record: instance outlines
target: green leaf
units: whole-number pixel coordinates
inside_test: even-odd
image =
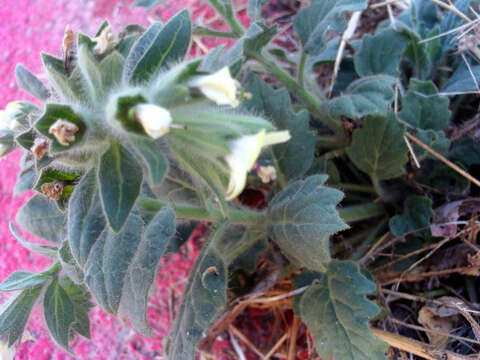
[[[284,177],[288,180],[294,180],[302,177],[311,166],[314,156],[316,137],[314,132],[309,129],[309,113],[303,110],[295,115],[288,92],[284,89],[275,90],[253,74],[247,82],[246,90],[252,94],[251,100],[244,101],[245,106],[249,109],[258,113],[264,114],[266,118],[271,120],[279,130],[289,130],[292,137],[287,143],[277,145],[273,147],[273,154]]]
[[[440,23],[440,32],[443,33],[447,32],[463,24],[463,20],[453,12],[449,11]],[[455,33],[451,33],[442,38],[443,40],[443,47],[442,51],[445,53],[450,50],[455,49],[457,41]],[[470,4],[470,0],[458,0],[454,2],[454,7],[462,13],[467,14]]]
[[[186,54],[190,43],[191,31],[191,23],[189,14],[187,10],[183,10],[172,18],[165,26],[155,22],[139,39],[131,51],[126,60],[124,78],[133,84],[149,81],[163,68],[168,64],[182,60]]]
[[[374,75],[372,76],[366,76],[351,83],[340,96],[334,98],[324,103],[324,108],[327,113],[334,117],[345,116],[352,118],[359,118],[368,115],[386,115],[389,107],[394,99],[394,93],[392,87],[396,80],[395,78],[385,75]]]
[[[13,235],[22,246],[31,251],[52,259],[57,258],[57,248],[53,246],[40,244],[38,243],[33,243],[25,239],[20,235],[12,222],[9,222],[9,229]]]
[[[14,191],[14,195],[18,195],[24,193],[24,192],[32,189],[36,181],[35,161],[33,159],[33,155],[28,152],[24,152],[21,162],[20,166],[21,166],[20,172],[18,176]]]
[[[36,131],[32,128],[27,131],[20,134],[15,138],[16,142],[25,149],[29,151],[30,151],[31,147],[33,146],[36,135]]]
[[[74,308],[75,320],[70,329],[75,332],[88,339],[91,337],[90,332],[90,320],[88,314],[90,310],[94,305],[90,301],[90,295],[86,289],[81,285],[77,285],[73,282],[67,277],[63,277],[60,281],[61,286],[65,291],[73,303]]]
[[[410,196],[407,200],[405,205],[406,209],[405,213],[401,215],[397,215],[391,218],[389,224],[391,233],[396,237],[403,236],[408,233],[421,230],[421,231],[415,234],[418,235],[429,236],[430,219],[434,214],[432,207],[433,201],[427,198],[420,196]]]
[[[35,273],[24,271],[16,271],[6,278],[0,285],[0,291],[9,292],[9,291],[22,290],[30,288],[35,287],[44,283],[52,277],[42,273]]]
[[[49,151],[52,153],[56,153],[80,147],[85,143],[87,128],[83,119],[71,106],[60,104],[48,103],[45,108],[45,111],[41,118],[35,123],[35,127],[39,132],[47,137],[51,140]],[[67,146],[64,146],[60,144],[53,134],[49,133],[50,127],[59,119],[65,120],[74,124],[80,129],[75,134],[75,140]]]
[[[458,94],[466,92],[478,92],[476,83],[479,84],[480,82],[480,65],[474,64],[470,65],[471,72],[473,73],[473,77],[465,63],[462,62],[455,71],[450,77],[443,87],[442,92],[452,94]]]
[[[451,150],[449,154],[449,159],[459,161],[468,166],[480,164],[480,145],[471,139],[464,139],[454,143]]]
[[[414,127],[425,130],[443,130],[447,125],[451,115],[449,108],[449,100],[447,96],[438,96],[438,91],[433,82],[429,81],[420,81],[416,79],[411,79],[409,89],[402,101],[402,110],[398,115],[399,118]]]
[[[122,82],[123,71],[124,67],[125,61],[122,55],[118,51],[114,51],[109,54],[101,61],[100,66],[100,72],[101,72],[103,88],[105,93],[107,93],[112,90],[121,86]]]
[[[59,283],[57,279],[54,279],[48,287],[44,296],[44,315],[47,326],[53,338],[58,345],[69,351],[69,335],[70,329],[75,320],[74,310],[74,306],[68,294]]]
[[[223,45],[213,49],[205,56],[199,69],[199,71],[204,71],[212,73],[221,69],[227,66],[233,66],[245,59],[249,52],[257,53],[261,51],[263,47],[267,45],[277,32],[277,26],[268,27],[260,23],[252,23],[243,36],[235,42],[234,46],[227,48]]]
[[[196,345],[201,338],[205,336],[209,327],[227,303],[227,286],[228,274],[227,267],[222,256],[216,248],[216,243],[222,236],[227,224],[223,224],[212,234],[208,243],[204,245],[190,274],[189,281],[183,295],[182,303],[176,317],[174,326],[167,339],[165,350],[168,357],[177,360],[193,360]]]
[[[100,191],[104,212],[110,226],[116,232],[120,231],[128,216],[139,194],[142,182],[142,169],[138,164],[134,156],[126,149],[118,143],[112,143],[109,149],[102,156],[98,172],[98,176],[100,187]]]
[[[72,254],[80,266],[84,266],[92,247],[106,227],[106,221],[102,209],[96,175],[96,169],[91,169],[80,181],[76,186],[69,203],[68,220],[68,224],[69,242]]]
[[[57,181],[62,181],[64,186],[63,191],[57,203],[62,211],[68,202],[70,196],[73,190],[73,183],[78,179],[80,175],[74,172],[67,173],[53,168],[43,168],[40,172],[38,179],[34,186],[34,188],[37,192],[42,193],[42,185],[46,183],[51,183]]]
[[[269,1],[270,0],[248,0],[247,7],[247,14],[252,21],[252,22],[257,21],[262,19],[261,14],[264,7]]]
[[[435,130],[418,130],[415,136],[425,144],[430,147],[438,153],[442,155],[446,156],[450,147],[450,140],[446,136],[444,130],[433,131]],[[414,150],[416,158],[420,161],[426,158],[430,158],[435,159],[435,157],[425,150],[419,146],[414,143]]]
[[[276,195],[270,203],[266,215],[266,222],[269,235],[291,261],[298,265],[317,271],[324,271],[326,265],[330,260],[329,237],[334,234],[349,227],[339,217],[336,207],[343,197],[343,192],[323,186],[328,176],[317,175],[309,177],[305,180],[300,180],[293,183]]]
[[[195,221],[181,220],[177,220],[176,225],[176,229],[175,234],[170,241],[167,246],[166,253],[170,253],[173,254],[178,252],[183,244],[189,240],[194,231],[198,227],[199,222]]]
[[[129,317],[132,325],[136,330],[146,335],[150,335],[150,330],[146,321],[147,295],[155,277],[157,263],[164,252],[168,242],[175,232],[174,221],[174,213],[171,208],[165,207],[151,220],[144,233],[142,220],[137,210],[132,211],[125,225],[120,233],[116,234],[109,230],[104,231],[91,249],[85,267],[86,282],[97,303],[106,311],[112,314]]]
[[[15,71],[16,79],[18,86],[30,94],[37,98],[41,100],[47,100],[49,96],[49,92],[42,82],[33,74],[21,64],[17,64]]]
[[[361,77],[380,74],[395,76],[399,76],[399,65],[408,42],[408,40],[405,35],[390,28],[388,28],[373,35],[366,34],[363,38],[361,47],[354,57],[355,68],[357,72]]]
[[[63,213],[59,211],[55,201],[49,199],[42,195],[35,195],[25,204],[21,207],[16,216],[17,223],[23,228],[30,233],[53,243],[61,243],[66,236],[65,229],[65,217]]]
[[[319,356],[324,359],[361,360],[386,360],[386,353],[388,345],[375,336],[370,329],[369,322],[379,311],[377,305],[367,299],[366,295],[376,292],[376,285],[362,274],[358,265],[351,261],[332,260],[329,264],[325,274],[318,274],[318,283],[311,285],[298,301],[298,308],[302,319],[308,327],[314,338],[315,347]]]
[[[45,53],[41,53],[42,61],[50,83],[51,83],[59,96],[63,99],[69,101],[81,102],[85,101],[85,94],[84,79],[78,67],[74,68],[70,76],[66,75],[63,62],[62,60]]]
[[[341,32],[344,31],[347,25],[343,13],[349,11],[359,11],[367,8],[367,2],[364,0],[312,0],[310,6],[304,8],[294,17],[294,28],[300,39],[304,49],[308,53],[312,55],[317,55],[324,50],[327,33],[331,31]]]
[[[82,270],[76,261],[73,256],[69,245],[68,240],[65,240],[62,245],[58,251],[58,258],[63,270],[68,277],[78,284],[82,283],[84,279],[84,274]]]
[[[165,150],[165,145],[158,141],[154,141],[149,139],[136,139],[131,144],[132,146],[142,158],[145,162],[148,168],[151,182],[152,186],[159,186],[162,182],[165,175],[168,171],[168,161],[164,154]]]
[[[238,269],[242,269],[251,273],[254,273],[257,267],[259,257],[269,249],[269,244],[268,239],[264,238],[258,241],[257,241],[249,248],[238,257],[233,260],[229,268],[230,271],[234,271]]]
[[[25,290],[16,296],[9,299],[6,303],[2,305],[0,316],[0,334],[8,333],[8,347],[12,346],[17,340],[21,342],[22,335],[34,304],[41,293],[42,287],[39,286],[34,288]]]
[[[131,4],[131,7],[143,7],[148,11],[152,10],[154,8],[159,4],[163,2],[165,0],[136,0],[135,2]]]
[[[406,173],[404,167],[408,159],[408,149],[404,139],[405,128],[397,122],[393,115],[386,117],[366,117],[362,128],[354,131],[353,136],[352,144],[347,150],[347,154],[357,168],[368,174],[373,178],[380,180],[384,180],[398,177]]]
[[[88,92],[90,100],[94,103],[100,103],[104,101],[104,96],[102,82],[102,72],[100,67],[100,63],[95,58],[90,48],[86,45],[80,45],[77,54],[77,61],[78,67],[83,75],[83,77],[88,88]]]

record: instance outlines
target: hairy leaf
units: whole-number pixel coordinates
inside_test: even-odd
[[[415,234],[429,235],[430,218],[435,214],[432,208],[433,201],[423,196],[410,196],[406,202],[406,210],[404,214],[395,216],[391,218],[389,224],[391,233],[395,236],[401,236],[414,231],[420,231]]]
[[[450,145],[450,140],[446,136],[444,130],[436,130],[438,131],[430,130],[418,130],[415,136],[425,144],[430,147],[438,153],[445,156],[448,152]],[[420,161],[428,157],[431,158],[435,158],[435,157],[419,146],[414,143],[414,149],[415,155]]]
[[[63,270],[68,277],[78,284],[82,283],[84,279],[84,274],[82,270],[74,258],[71,251],[69,244],[67,240],[65,240],[62,245],[58,251],[58,258]]]
[[[15,186],[14,195],[18,195],[32,189],[36,181],[37,174],[35,170],[35,162],[33,156],[30,152],[24,152],[20,165],[21,167]]]
[[[0,312],[0,335],[3,334],[8,333],[8,347],[12,346],[17,340],[21,342],[22,335],[32,309],[37,299],[40,295],[42,288],[43,287],[39,286],[34,288],[24,290],[16,296],[9,299],[6,303],[2,305]]]
[[[44,283],[52,277],[46,274],[40,273],[35,273],[24,271],[16,271],[6,278],[0,285],[0,291],[9,292],[7,291],[23,290],[29,288],[35,287]]]
[[[140,191],[142,180],[142,169],[132,154],[119,143],[112,143],[109,149],[102,156],[98,172],[98,176],[100,187],[100,193],[105,215],[111,228],[116,232],[120,231],[128,216]]]
[[[318,283],[311,285],[298,301],[297,307],[301,317],[308,327],[314,338],[315,347],[319,356],[325,359],[360,360],[387,360],[385,354],[388,346],[373,334],[369,327],[369,321],[378,313],[379,309],[374,303],[367,300],[366,295],[376,291],[375,284],[362,274],[358,265],[351,261],[332,260],[329,264],[325,274],[318,274],[317,279]]]
[[[384,180],[402,176],[405,172],[404,166],[408,160],[407,154],[408,150],[404,138],[404,127],[398,123],[393,116],[386,117],[369,117],[365,120],[362,128],[354,131],[351,147],[347,148],[347,155],[360,170],[379,180]]]
[[[150,332],[146,319],[147,295],[156,273],[156,266],[166,247],[168,240],[174,235],[174,211],[166,206],[152,219],[144,232],[143,222],[137,210],[131,212],[121,232],[117,234],[107,229],[101,235],[92,248],[85,266],[86,283],[97,302],[105,311],[115,315],[128,316],[134,329],[148,336]]]
[[[164,147],[157,141],[153,141],[149,139],[136,139],[132,143],[132,147],[135,149],[145,162],[148,168],[152,187],[158,186],[161,184],[164,177],[168,171],[168,162],[163,152],[165,151]]]
[[[15,71],[16,79],[18,86],[40,100],[46,100],[49,96],[49,92],[42,82],[33,74],[21,64],[17,64]]]
[[[70,329],[75,332],[88,339],[90,339],[90,320],[88,314],[90,310],[94,305],[90,301],[90,295],[86,289],[82,285],[78,285],[71,281],[68,277],[65,277],[60,280],[60,284],[67,294],[72,302],[74,307],[75,320]]]
[[[304,8],[298,13],[294,19],[294,28],[299,37],[306,52],[312,55],[317,55],[324,50],[326,41],[325,36],[330,31],[343,32],[347,25],[343,15],[344,12],[351,11],[359,11],[365,9],[367,5],[366,0],[313,0],[309,6]]]
[[[252,94],[252,99],[244,102],[247,108],[256,112],[263,113],[265,117],[273,121],[276,127],[281,130],[289,130],[292,137],[288,142],[274,146],[273,149],[273,154],[284,177],[289,181],[302,177],[311,166],[314,156],[316,137],[314,132],[309,129],[309,116],[307,112],[303,111],[295,114],[292,107],[290,97],[288,93],[285,89],[275,90],[257,77],[252,75],[249,80],[246,86],[246,90]]]
[[[25,204],[20,209],[16,216],[16,220],[19,225],[27,231],[39,237],[54,243],[61,243],[65,237],[65,216],[58,208],[55,201],[49,199],[42,195],[35,195]]]
[[[315,175],[303,180],[296,181],[275,196],[269,205],[266,216],[267,229],[270,236],[278,245],[288,258],[298,265],[317,271],[324,271],[326,264],[330,261],[329,236],[348,227],[339,216],[336,207],[343,197],[343,192],[323,186],[328,176]]]
[[[373,36],[368,34],[363,37],[361,47],[354,57],[355,68],[358,74],[362,77],[380,74],[395,76],[399,76],[399,65],[408,42],[408,40],[405,35],[390,28],[378,32]]]
[[[172,18],[163,26],[158,23],[154,23],[138,40],[131,51],[126,60],[125,72],[124,77],[132,83],[141,83],[149,80],[167,65],[183,59],[187,52],[190,43],[191,31],[191,23],[189,14],[187,10],[183,10]]]
[[[100,64],[96,59],[91,49],[86,45],[80,45],[77,54],[77,65],[81,72],[85,80],[85,83],[87,87],[90,100],[92,102],[95,104],[100,103],[104,100],[104,95],[102,83],[102,74]]]
[[[400,119],[416,128],[427,130],[441,130],[445,128],[449,120],[451,113],[449,109],[449,99],[445,96],[439,96],[437,89],[432,81],[420,81],[415,79],[411,79],[409,89],[402,101],[402,110],[398,115]]]
[[[95,169],[92,169],[84,176],[76,186],[69,203],[68,220],[68,231],[69,235],[68,239],[72,254],[80,266],[84,266],[93,245],[104,230],[106,226],[106,221],[102,210]]]
[[[44,315],[47,326],[53,338],[58,345],[69,351],[69,336],[70,328],[75,321],[74,306],[68,294],[59,283],[57,279],[54,279],[48,287],[44,296]]]
[[[131,4],[131,7],[143,7],[148,11],[152,10],[155,7],[159,4],[165,0],[136,0],[135,2]]]
[[[216,248],[216,242],[223,235],[226,225],[224,224],[213,234],[208,244],[205,244],[190,274],[189,281],[183,295],[183,300],[177,315],[174,326],[167,340],[166,347],[166,351],[168,358],[178,360],[189,360],[193,359],[196,345],[201,338],[206,335],[209,326],[219,313],[226,306],[227,300],[227,267],[222,256]]]
[[[253,22],[254,21],[261,20],[261,15],[263,7],[270,1],[268,0],[248,0],[247,9],[247,14]]]
[[[395,78],[385,75],[375,75],[371,76],[366,76],[360,79],[353,81],[345,90],[342,94],[328,101],[324,105],[325,111],[333,117],[346,116],[353,118],[359,118],[368,115],[386,115],[389,107],[394,99],[394,93],[392,87],[396,80]]]
[[[459,161],[468,166],[480,164],[480,145],[471,139],[465,139],[454,143],[451,150],[449,154],[449,158],[453,160]]]
[[[103,59],[100,64],[100,68],[102,77],[102,82],[105,93],[120,86],[122,83],[122,78],[124,65],[125,61],[122,55],[117,51],[113,51]]]
[[[53,259],[57,257],[57,247],[37,243],[33,243],[25,239],[20,235],[12,222],[10,222],[9,227],[12,234],[22,246],[26,248],[31,251],[49,258]]]
[[[474,64],[470,65],[470,71],[464,62],[462,62],[455,71],[450,77],[443,87],[442,92],[452,94],[458,94],[466,92],[477,92],[478,90],[477,86],[480,82],[480,65]]]

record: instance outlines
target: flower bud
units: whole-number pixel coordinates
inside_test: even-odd
[[[157,139],[168,133],[172,120],[170,112],[166,109],[162,107],[156,105],[150,104],[140,104],[135,106],[134,110],[135,112],[135,117],[138,122],[140,122],[144,129],[147,134],[154,139]]]
[[[55,182],[50,182],[42,184],[41,189],[42,193],[43,193],[49,198],[56,201],[60,200],[62,194],[64,189],[64,183],[60,181],[53,181]]]
[[[16,113],[21,110],[21,106],[19,101],[14,101],[7,104],[5,110],[0,110],[0,129],[6,129],[10,130],[15,131],[20,129],[21,125],[15,118]]]
[[[197,88],[209,99],[213,101],[218,105],[230,105],[233,107],[239,106],[239,101],[237,97],[237,93],[240,87],[240,85],[238,81],[231,77],[230,72],[228,67],[225,67],[214,74],[194,77],[189,83],[189,86]]]
[[[266,166],[259,166],[256,172],[257,172],[258,177],[261,179],[262,183],[267,184],[271,182],[272,181],[276,180],[277,174],[276,176],[276,171],[274,167],[270,165]]]
[[[47,152],[48,148],[48,141],[44,139],[40,138],[36,137],[38,138],[35,138],[34,143],[30,150],[31,150],[37,160],[41,161]]]
[[[230,169],[230,178],[227,190],[226,197],[227,200],[231,200],[238,196],[241,193],[245,186],[248,172],[254,166],[257,159],[260,154],[263,147],[288,141],[290,137],[289,131],[279,131],[268,133],[264,130],[263,130],[256,134],[243,136],[230,142],[231,153],[226,156],[225,159]]]

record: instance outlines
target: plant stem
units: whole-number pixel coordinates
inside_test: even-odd
[[[155,199],[140,197],[138,200],[138,206],[142,211],[153,214],[157,212],[166,205],[171,205],[175,211],[178,218],[205,221],[218,221],[224,218],[220,209],[213,208],[208,211],[204,208],[196,206],[177,204],[175,204]],[[227,205],[228,220],[233,224],[255,225],[260,224],[264,221],[264,213],[246,209],[242,209]]]
[[[385,214],[384,208],[380,203],[368,203],[364,204],[351,206],[339,209],[339,213],[342,219],[347,223],[351,223],[367,219]]]
[[[193,35],[209,37],[233,38],[238,38],[239,36],[237,33],[224,31],[219,31],[205,27],[199,26],[195,26],[192,30]]]
[[[238,21],[234,12],[231,4],[226,4],[221,1],[217,0],[208,0],[209,2],[222,17],[227,23],[235,34],[239,37],[243,35],[245,31],[243,27]]]
[[[298,70],[298,85],[303,88],[304,88],[304,76],[305,66],[307,58],[307,54],[303,51],[302,52],[300,62]]]
[[[52,266],[43,272],[43,274],[48,275],[56,275],[60,272],[62,268],[60,262],[55,262]]]
[[[305,88],[301,86],[286,72],[278,66],[276,62],[266,55],[251,51],[247,51],[246,55],[256,60],[266,68],[282,83],[305,104],[310,112],[314,113],[333,131],[338,135],[344,137],[344,129],[340,123],[335,119],[331,117],[322,110],[322,103],[308,92]]]

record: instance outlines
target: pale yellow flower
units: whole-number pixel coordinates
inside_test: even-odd
[[[94,50],[95,54],[99,55],[103,55],[104,54],[113,48],[116,44],[116,38],[113,30],[110,26],[106,26],[98,36],[92,39],[93,42],[96,43]]]
[[[19,122],[14,119],[15,113],[21,109],[21,103],[18,101],[14,101],[9,103],[8,103],[5,109],[0,111],[0,129],[6,129],[14,131],[20,129],[21,125]]]
[[[170,131],[169,129],[172,122],[172,118],[170,112],[166,109],[162,107],[156,105],[150,104],[141,104],[136,106],[135,107],[135,115],[136,119],[140,122],[144,129],[147,134],[154,139],[157,139],[163,136]]]
[[[264,129],[256,134],[243,136],[230,142],[231,153],[224,157],[230,169],[230,178],[226,194],[226,199],[231,200],[235,198],[241,193],[245,186],[248,173],[254,165],[263,148],[267,146],[285,142],[291,138],[289,131],[279,131],[267,133]]]
[[[239,101],[237,97],[237,94],[241,84],[236,79],[232,78],[228,67],[225,67],[217,72],[210,75],[200,76],[195,77],[189,82],[189,86],[197,88],[209,99],[213,101],[218,105],[230,105],[233,107],[239,106]]]

